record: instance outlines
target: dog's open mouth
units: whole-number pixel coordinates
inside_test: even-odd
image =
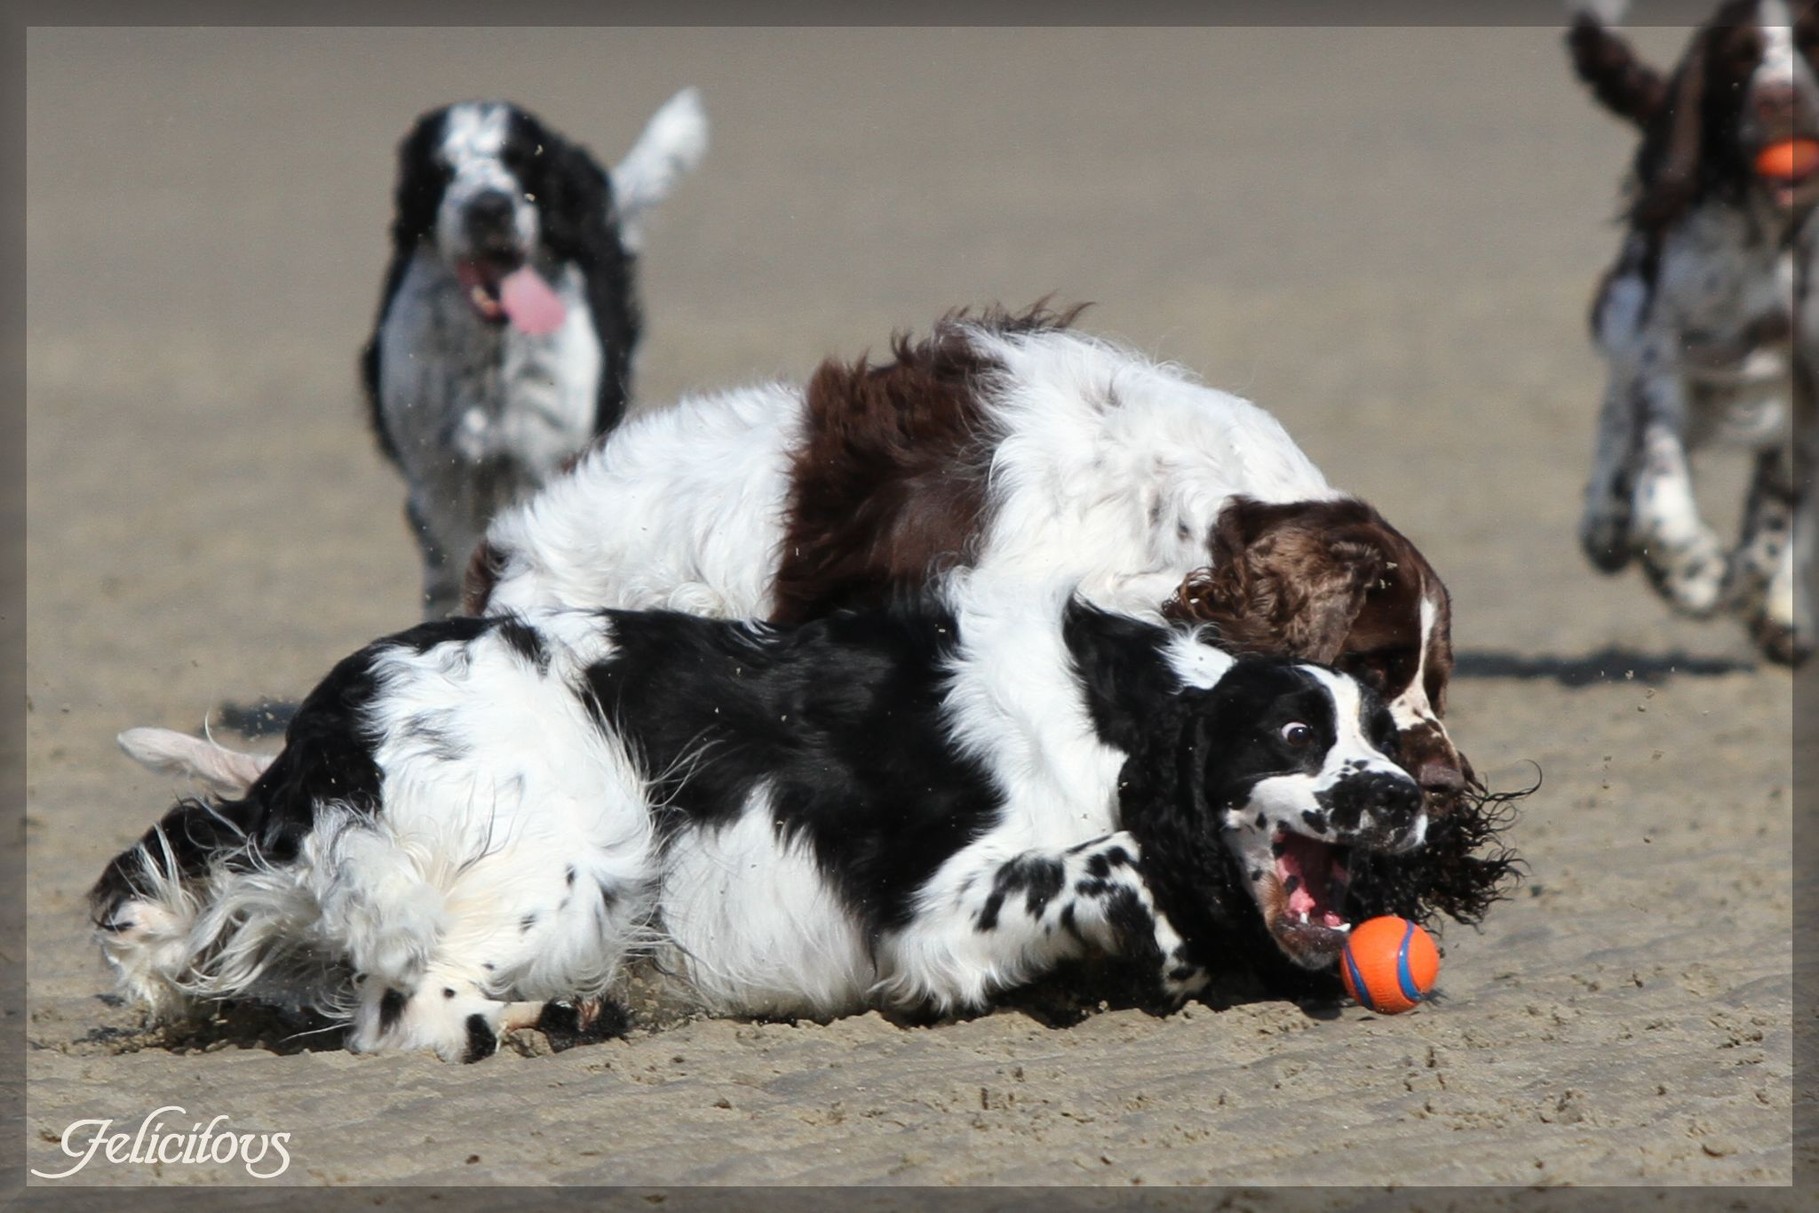
[[[1780,207],[1790,207],[1799,199],[1810,195],[1819,184],[1819,140],[1807,133],[1766,143],[1755,153],[1754,164],[1758,178]]]
[[[490,323],[504,324],[506,316],[501,297],[503,280],[520,266],[521,260],[514,257],[483,256],[463,259],[456,263],[456,274],[476,314]]]
[[[515,329],[534,335],[546,334],[560,328],[566,317],[566,306],[542,275],[516,256],[483,255],[459,260],[456,265],[456,275],[476,314],[485,322],[496,325],[510,322]]]
[[[1345,919],[1342,910],[1350,880],[1348,865],[1350,849],[1279,829],[1272,834],[1269,846],[1271,862],[1251,884],[1260,910],[1271,935],[1294,961],[1308,968],[1321,968],[1333,962],[1345,945],[1352,924]]]

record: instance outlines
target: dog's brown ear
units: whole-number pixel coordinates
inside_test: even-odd
[[[1383,574],[1386,556],[1381,546],[1356,537],[1354,514],[1367,508],[1351,501],[1268,504],[1237,497],[1222,510],[1209,539],[1211,566],[1191,574],[1163,612],[1171,620],[1204,623],[1213,627],[1219,646],[1233,652],[1272,653],[1329,665],[1339,656],[1367,595]]]
[[[1190,573],[1161,612],[1171,622],[1207,625],[1213,630],[1221,648],[1234,653],[1273,653],[1281,650],[1271,624],[1272,604],[1264,598],[1268,587],[1257,580],[1249,551],[1265,522],[1265,506],[1246,497],[1236,497],[1222,509],[1208,538],[1209,564]]]
[[[1638,169],[1638,192],[1632,212],[1637,223],[1657,230],[1679,218],[1698,192],[1703,151],[1704,100],[1711,31],[1703,28],[1695,37],[1669,85],[1660,120],[1651,130],[1643,146]]]
[[[1615,114],[1644,129],[1662,108],[1667,98],[1667,83],[1661,73],[1640,59],[1626,41],[1587,11],[1576,15],[1566,39],[1576,73],[1580,80],[1591,87],[1597,100]]]
[[[1303,562],[1299,567],[1283,570],[1283,576],[1297,578],[1298,597],[1284,628],[1284,649],[1292,656],[1327,666],[1335,662],[1342,652],[1369,591],[1381,578],[1385,554],[1379,546],[1337,537],[1324,542],[1323,558]]]
[[[476,546],[465,569],[462,588],[461,613],[470,616],[478,616],[486,613],[492,591],[504,570],[504,557],[484,537]]]

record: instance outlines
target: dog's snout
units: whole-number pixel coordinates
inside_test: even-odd
[[[1442,796],[1454,796],[1464,791],[1467,785],[1467,777],[1461,765],[1449,762],[1442,758],[1431,758],[1421,763],[1414,775],[1422,791]]]
[[[1422,814],[1423,790],[1403,771],[1379,769],[1352,775],[1338,786],[1330,802],[1332,823],[1364,844],[1380,848],[1399,849],[1417,843],[1424,819]]]
[[[1422,797],[1421,789],[1416,783],[1400,773],[1379,772],[1365,777],[1360,788],[1360,806],[1380,827],[1400,829],[1419,811]]]
[[[1796,92],[1791,83],[1771,83],[1760,85],[1753,90],[1752,101],[1758,118],[1765,124],[1776,127],[1787,125],[1793,119],[1796,102]]]
[[[466,220],[470,230],[476,234],[493,234],[511,228],[514,216],[514,202],[510,195],[500,190],[488,190],[473,196],[466,208]]]

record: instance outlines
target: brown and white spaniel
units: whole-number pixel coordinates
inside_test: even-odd
[[[1567,41],[1578,74],[1605,106],[1640,128],[1621,251],[1596,290],[1591,329],[1610,369],[1580,529],[1581,544],[1594,567],[1612,574],[1637,557],[1654,587],[1677,611],[1701,617],[1726,609],[1740,618],[1765,656],[1796,665],[1813,652],[1814,616],[1808,590],[1816,521],[1810,485],[1819,441],[1815,386],[1819,365],[1819,308],[1807,306],[1819,242],[1819,14],[1811,0],[1726,0],[1696,33],[1669,76],[1642,62],[1624,41],[1588,10],[1576,16]],[[1699,515],[1689,454],[1717,441],[1754,451],[1755,465],[1739,541],[1726,545]]]
[[[1231,652],[1275,653],[1334,666],[1371,684],[1391,706],[1406,766],[1428,792],[1436,817],[1465,797],[1474,778],[1441,722],[1452,661],[1449,594],[1427,559],[1370,506],[1333,488],[1274,418],[1254,404],[1071,327],[1075,315],[1036,308],[1024,315],[951,313],[921,342],[898,336],[887,362],[828,360],[801,386],[773,384],[694,398],[626,422],[530,501],[499,515],[470,567],[465,608],[475,614],[565,606],[678,609],[701,615],[797,622],[840,608],[876,605],[917,592],[955,569],[975,581],[1072,577],[1089,603],[1143,620],[1208,625],[1207,639]]]

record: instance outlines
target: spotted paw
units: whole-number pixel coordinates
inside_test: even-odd
[[[1723,605],[1728,577],[1728,561],[1721,545],[1709,530],[1702,529],[1679,543],[1657,541],[1640,549],[1644,569],[1657,592],[1679,613],[1695,618],[1707,618]]]

